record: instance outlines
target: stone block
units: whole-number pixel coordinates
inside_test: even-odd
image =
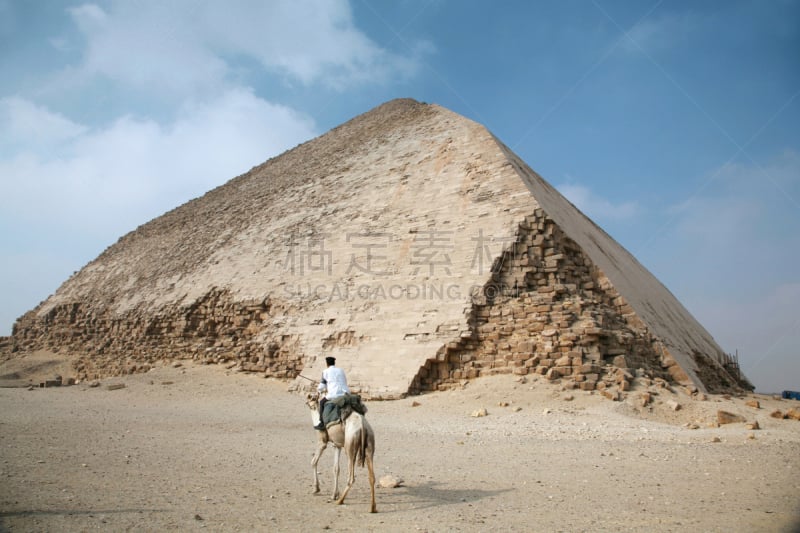
[[[540,362],[540,358],[538,356],[534,356],[534,357],[527,359],[524,366],[529,367],[533,367],[537,366]]]
[[[568,376],[573,374],[573,370],[572,367],[568,366],[557,366],[555,367],[554,367],[558,372],[560,376],[565,377],[563,376]]]
[[[627,360],[625,355],[618,355],[614,357],[612,362],[613,366],[620,368],[626,368],[628,367]]]
[[[686,390],[686,394],[690,395],[691,396],[692,394],[696,394],[700,391],[699,390],[696,385],[692,384],[691,385],[687,385],[683,388]]]
[[[613,401],[619,401],[620,399],[620,395],[618,391],[617,390],[609,389],[605,389],[600,391],[601,393],[604,397]]]
[[[647,392],[641,392],[638,396],[636,400],[635,400],[638,405],[642,407],[646,407],[648,405],[652,402],[652,397],[651,393]]]
[[[586,363],[581,365],[579,369],[579,373],[586,374],[598,375],[601,371],[601,367],[599,365],[590,363]]]
[[[528,354],[533,353],[535,345],[532,341],[526,340],[528,341],[522,341],[517,344],[517,350],[520,352],[526,353]]]
[[[721,425],[729,424],[734,423],[742,423],[747,420],[742,416],[737,414],[722,410],[717,410],[717,422]]]
[[[571,357],[565,355],[559,358],[555,361],[555,365],[559,367],[571,367],[572,363],[572,358],[569,358]]]

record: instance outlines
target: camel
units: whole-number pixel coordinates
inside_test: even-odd
[[[332,499],[341,506],[355,479],[355,467],[357,462],[362,467],[367,464],[371,494],[371,513],[377,512],[375,497],[375,478],[373,464],[373,457],[375,446],[374,432],[364,416],[349,409],[345,409],[344,416],[344,422],[330,427],[325,430],[317,430],[319,440],[317,450],[311,462],[314,473],[314,494],[320,492],[317,464],[329,442],[334,446],[334,487]],[[347,453],[349,461],[348,482],[340,496],[338,487],[340,453],[343,447]],[[311,412],[313,424],[317,425],[319,421],[319,413],[317,396],[308,394],[306,405]]]

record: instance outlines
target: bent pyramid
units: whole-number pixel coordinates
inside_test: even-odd
[[[56,293],[16,322],[12,337],[3,341],[5,357],[42,348],[72,355],[80,378],[143,371],[164,360],[183,358],[225,364],[282,378],[319,377],[326,355],[334,355],[355,389],[368,397],[390,398],[457,385],[462,381],[496,373],[543,374],[549,379],[573,380],[574,386],[592,391],[609,372],[642,370],[651,376],[713,392],[752,388],[709,334],[649,271],[480,125],[439,106],[404,99],[391,101],[269,161],[127,234],[63,284]]]

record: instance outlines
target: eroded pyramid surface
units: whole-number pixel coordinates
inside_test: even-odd
[[[141,371],[166,360],[186,358],[229,365],[282,378],[318,378],[326,355],[336,356],[355,389],[370,397],[393,398],[420,391],[449,387],[468,379],[499,372],[536,373],[588,390],[604,386],[604,377],[644,370],[655,376],[712,391],[748,388],[747,380],[726,366],[725,353],[673,295],[624,249],[588,219],[482,126],[441,107],[405,99],[391,101],[275,158],[127,234],[63,284],[54,295],[18,320],[11,338],[3,340],[4,357],[39,349],[59,350],[74,356],[80,376],[91,377]]]

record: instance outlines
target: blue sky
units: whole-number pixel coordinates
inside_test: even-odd
[[[128,231],[270,158],[390,99],[402,96],[437,103],[482,123],[629,250],[669,288],[729,352],[739,351],[742,367],[760,391],[800,389],[800,23],[800,2],[787,0],[741,1],[387,1],[155,2],[35,2],[0,0],[0,309],[0,335],[9,334],[14,320],[52,293],[65,280]]]

